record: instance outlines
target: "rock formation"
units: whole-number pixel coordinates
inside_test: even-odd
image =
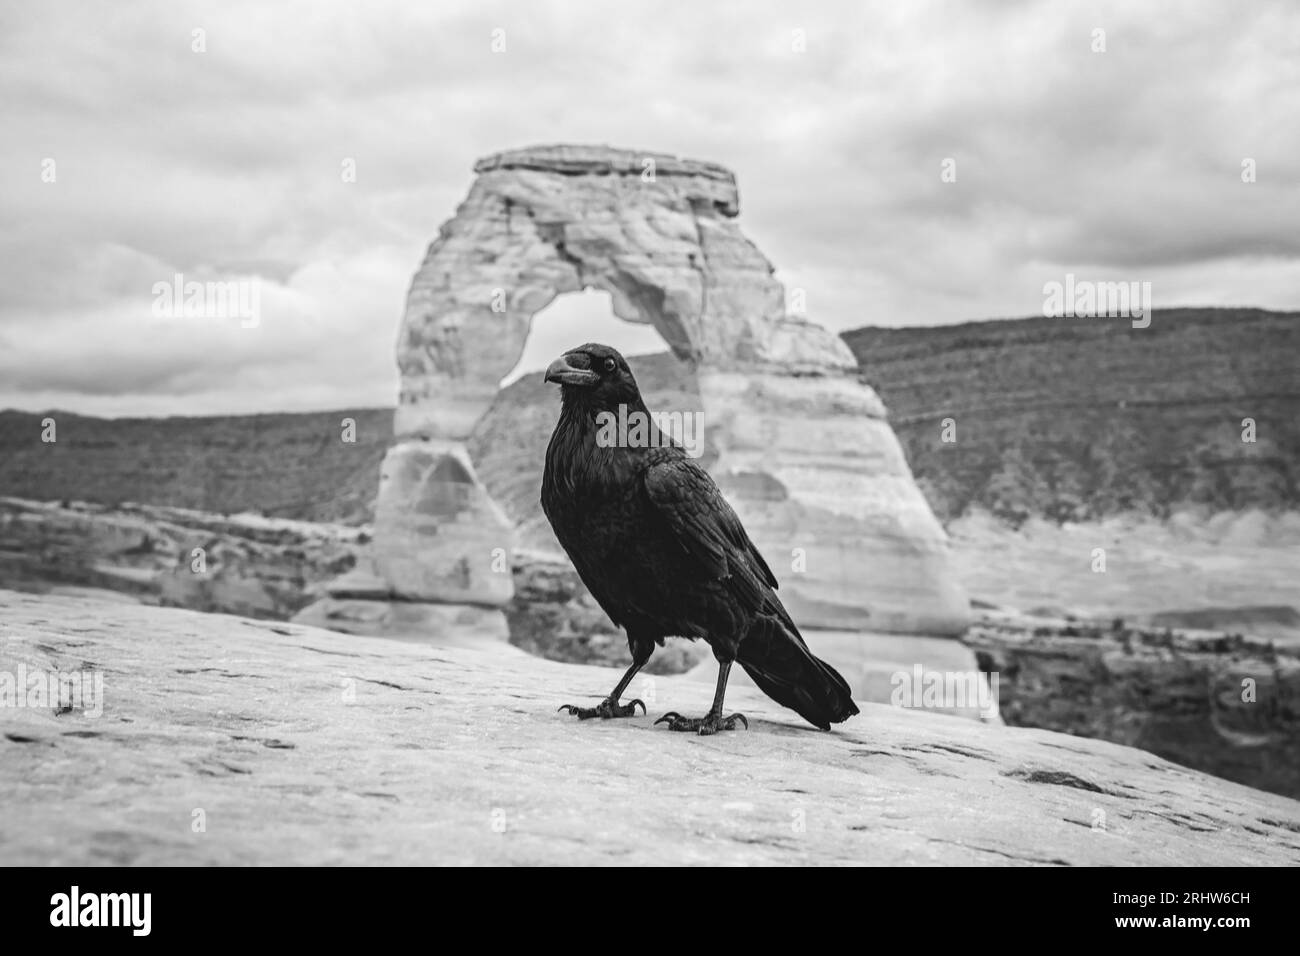
[[[115,507],[82,502],[42,502],[0,497],[0,585],[37,591],[83,588],[118,591],[144,603],[284,620],[326,595],[340,576],[353,572],[364,555],[369,531],[352,527],[266,518],[258,515],[225,516],[180,508],[126,504]]]
[[[1251,309],[1180,308],[1153,310],[1149,328],[1134,328],[1128,320],[1084,317],[985,321],[926,328],[864,328],[844,333],[844,339],[862,362],[864,376],[880,391],[917,479],[932,506],[945,521],[980,508],[1016,525],[1034,517],[1080,522],[1133,511],[1166,517],[1191,506],[1211,511],[1261,509],[1272,513],[1300,510],[1300,399],[1295,356],[1300,353],[1300,314]],[[943,419],[954,419],[956,442],[943,441]]]
[[[382,459],[392,435],[392,409],[359,409],[319,412],[160,418],[101,418],[59,411],[44,413],[0,411],[0,496],[30,499],[82,501],[113,506],[131,503],[187,509],[219,514],[255,512],[273,518],[353,525],[371,522]],[[47,416],[57,423],[57,441],[48,444],[40,439]]]
[[[85,698],[0,708],[0,862],[12,865],[628,864],[1078,865],[1293,866],[1300,862],[1300,803],[1194,772],[1132,748],[1045,731],[1013,729],[875,705],[831,733],[816,732],[756,693],[737,687],[727,701],[750,716],[750,730],[711,739],[671,733],[651,723],[663,710],[699,708],[709,698],[710,686],[663,676],[637,678],[634,688],[651,705],[648,717],[580,724],[555,711],[556,702],[606,693],[609,670],[543,661],[500,643],[453,647],[354,637],[294,624],[0,591],[0,674],[75,676],[83,688],[100,678],[102,708]]]
[[[1105,622],[1063,619],[990,610],[982,612],[963,639],[979,656],[983,668],[1000,674],[1000,711],[1007,724],[1057,730],[1142,748],[1161,757],[1255,787],[1300,798],[1300,648],[1219,632],[1142,628],[1117,619]]]
[[[1011,725],[1046,728],[1130,745],[1240,783],[1293,796],[1300,794],[1300,650],[1292,643],[1235,635],[1210,612],[1189,614],[1191,621],[1216,630],[1174,630],[1122,621],[1054,618],[1041,609],[1029,615],[985,608],[960,642],[925,635],[808,629],[819,655],[842,672],[861,701],[891,701],[896,675],[910,673],[916,664],[948,674],[996,671],[1002,718]],[[384,635],[441,644],[503,639],[507,636],[486,608],[394,600],[386,585],[369,570],[369,529],[151,506],[42,502],[0,497],[0,586],[50,595],[78,595],[307,624],[360,635]],[[513,598],[505,608],[510,643],[539,657],[622,668],[627,662],[626,636],[608,620],[561,553],[522,548],[513,553]],[[650,660],[646,675],[683,674],[711,689],[717,670],[706,646],[672,640]],[[990,721],[979,700],[927,706],[926,710]],[[1241,701],[1242,680],[1251,679],[1254,701]],[[732,688],[752,686],[743,672],[735,672]],[[203,564],[196,567],[194,549],[203,549]]]
[[[501,557],[516,545],[515,522],[490,495],[467,448],[476,428],[521,353],[532,317],[560,294],[592,288],[609,292],[618,317],[655,326],[678,358],[692,366],[704,415],[711,470],[776,569],[792,612],[807,627],[858,628],[907,633],[956,634],[967,622],[967,601],[947,564],[946,537],[917,488],[875,393],[857,380],[857,363],[843,342],[822,327],[786,313],[785,292],[769,262],[736,226],[739,202],[734,176],[721,166],[664,155],[586,146],[548,146],[502,153],[479,161],[470,193],[432,245],[410,288],[398,344],[401,390],[393,445],[384,462],[376,511],[375,570],[401,600],[504,608],[512,597],[509,563]]]

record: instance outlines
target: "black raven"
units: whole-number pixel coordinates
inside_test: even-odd
[[[742,714],[723,715],[723,702],[729,670],[736,660],[767,695],[824,730],[858,713],[846,681],[832,668],[812,654],[776,594],[777,580],[707,472],[655,428],[626,361],[615,349],[591,343],[569,351],[549,366],[544,379],[561,385],[561,413],[547,450],[541,493],[543,510],[584,583],[613,622],[625,629],[633,663],[608,697],[595,707],[561,706],[581,719],[632,716],[639,701],[618,703],[629,682],[667,636],[706,640],[720,666],[714,703],[705,717],[690,719],[671,711],[659,719],[674,730],[711,734],[747,722]],[[620,436],[612,425],[620,417],[633,426]]]

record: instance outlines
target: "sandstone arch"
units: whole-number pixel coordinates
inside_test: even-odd
[[[395,443],[385,461],[376,511],[376,573],[398,599],[451,605],[501,606],[511,597],[511,580],[492,555],[513,546],[514,525],[480,482],[465,444],[523,349],[531,317],[561,294],[592,287],[609,292],[619,318],[654,325],[678,357],[695,365],[718,480],[776,567],[792,565],[786,556],[801,548],[805,570],[778,571],[794,614],[810,626],[953,634],[966,624],[966,601],[948,568],[945,535],[916,486],[874,391],[858,382],[856,362],[841,340],[820,326],[786,314],[785,293],[769,262],[735,225],[740,206],[734,176],[722,166],[664,155],[586,146],[547,146],[502,153],[480,160],[470,193],[430,248],[411,286],[397,347],[401,381]]]

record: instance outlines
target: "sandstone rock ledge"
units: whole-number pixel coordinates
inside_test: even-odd
[[[844,731],[817,733],[750,691],[736,690],[730,702],[751,716],[750,731],[702,739],[650,726],[664,710],[698,711],[708,703],[708,688],[682,678],[655,677],[649,718],[581,724],[554,712],[558,703],[598,696],[611,686],[614,671],[538,660],[506,645],[436,646],[344,635],[303,626],[162,608],[0,591],[0,673],[92,671],[104,676],[103,716],[29,706],[0,708],[0,864],[766,863],[869,864],[1294,864],[1300,862],[1300,804],[1176,766],[1138,750],[1098,741],[870,705]],[[201,810],[205,832],[193,832]]]

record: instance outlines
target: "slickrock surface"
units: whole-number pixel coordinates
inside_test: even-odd
[[[1026,611],[1053,610],[1083,618],[1110,619],[1115,617],[1153,627],[1215,629],[1300,648],[1300,510],[1271,514],[1256,509],[1212,514],[1189,508],[1165,520],[1130,512],[1095,521],[1057,523],[1035,518],[1014,530],[982,510],[951,523],[954,562],[974,601]],[[1097,548],[1105,550],[1105,573],[1097,571]]]
[[[614,682],[615,671],[541,661],[502,644],[430,646],[180,610],[0,592],[0,680],[21,670],[103,676],[103,715],[85,704],[58,714],[49,701],[0,709],[0,864],[473,863],[1186,864],[1300,864],[1300,803],[1232,784],[1115,744],[871,705],[843,729],[821,734],[759,696],[737,688],[728,703],[751,716],[751,730],[705,738],[671,733],[651,722],[666,709],[701,712],[711,694],[706,686],[681,678],[657,677],[633,685],[650,706],[650,717],[583,724],[554,711],[559,703],[597,698]]]

